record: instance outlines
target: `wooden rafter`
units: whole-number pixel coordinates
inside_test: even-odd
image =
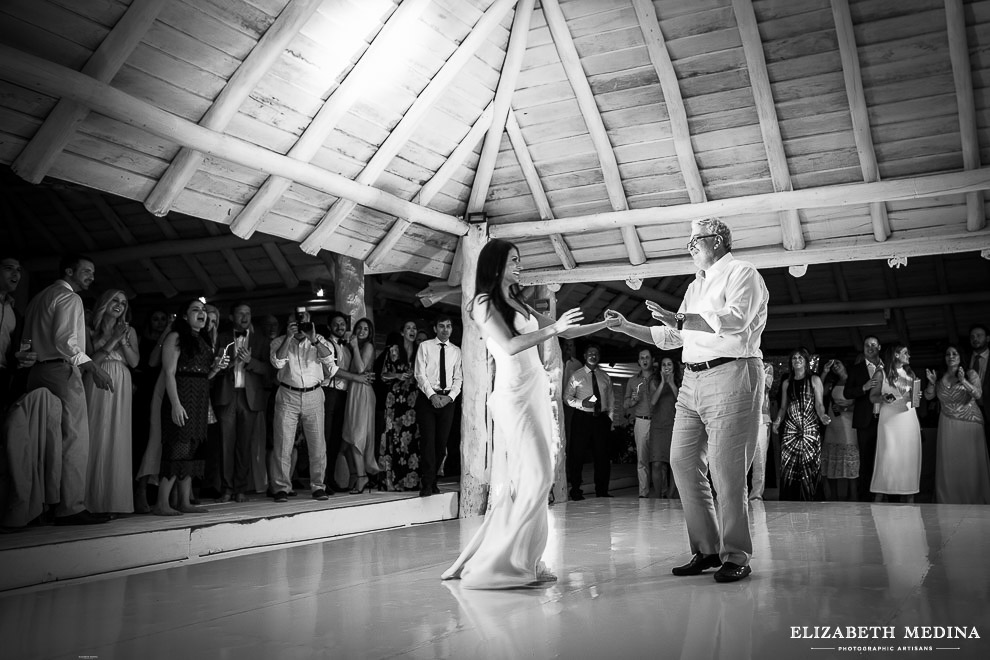
[[[105,115],[180,145],[192,148],[268,174],[279,175],[330,194],[348,199],[391,215],[402,216],[436,230],[462,236],[467,230],[467,224],[457,218],[413,203],[381,190],[358,183],[341,175],[275,152],[237,138],[204,128],[75,71],[0,44],[0,76],[11,82],[53,95],[69,98]]]
[[[203,288],[203,292],[208,296],[212,296],[216,295],[218,288],[210,275],[196,257],[190,254],[182,254],[181,258],[196,278]],[[150,214],[154,220],[159,229],[167,240],[178,240],[181,238],[166,217]]]
[[[90,198],[103,218],[119,236],[126,246],[133,247],[139,244],[123,221],[102,195],[96,192],[91,192]],[[149,256],[138,260],[141,265],[149,272],[163,294],[170,298],[177,295],[178,291],[171,282],[157,266]]]
[[[793,277],[789,275],[785,275],[785,280],[789,296],[793,305],[800,305],[802,302],[797,283]],[[815,353],[815,343],[812,330],[806,327],[800,328],[801,344],[808,348],[811,353]],[[798,313],[799,319],[804,313]],[[778,325],[775,320],[774,325]]]
[[[914,234],[890,239],[882,243],[875,242],[871,236],[868,243],[861,238],[848,238],[817,241],[799,252],[782,249],[754,252],[742,251],[736,254],[760,268],[771,268],[810,264],[882,259],[898,256],[905,257],[990,249],[990,230],[974,233],[963,230],[936,236]],[[621,280],[631,275],[645,279],[664,275],[693,273],[696,269],[688,256],[653,260],[637,267],[615,263],[597,266],[579,266],[573,270],[557,269],[541,269],[525,271],[521,274],[521,282],[525,285],[553,283]]]
[[[385,58],[390,56],[392,43],[405,32],[409,31],[429,4],[429,0],[409,0],[400,4],[387,21],[357,63],[323,105],[288,153],[288,157],[308,163],[314,158],[339,122],[359,98],[369,79]],[[291,177],[270,176],[231,224],[231,231],[235,234],[246,238],[252,235],[263,219],[292,183]]]
[[[674,67],[663,36],[652,0],[632,0],[639,24],[645,39],[648,53],[658,77],[670,124],[675,152],[691,203],[703,202],[707,199],[702,179],[697,164],[692,144],[687,115]]]
[[[91,110],[85,105],[63,98],[56,105],[35,134],[11,165],[12,170],[24,179],[36,184],[42,180],[74,134],[78,126]],[[117,73],[151,26],[166,3],[161,0],[135,0],[88,60],[81,73],[104,83],[109,83]]]
[[[869,182],[879,181],[879,170],[872,137],[855,36],[848,0],[831,0],[831,5],[842,65],[845,88],[850,109],[853,132],[864,181]],[[890,234],[890,226],[885,202],[880,201],[870,203],[871,220],[875,239],[880,242],[886,240]]]
[[[492,236],[509,239],[556,232],[579,233],[606,230],[626,225],[666,225],[714,216],[721,217],[788,210],[850,206],[867,204],[879,201],[898,201],[927,198],[990,189],[990,167],[980,169],[866,183],[843,184],[791,191],[758,194],[699,203],[601,213],[563,219],[527,221],[494,225],[489,229]]]
[[[506,130],[515,155],[531,193],[536,203],[541,219],[552,219],[554,215],[542,183],[513,111],[507,114]],[[572,270],[576,265],[573,255],[560,234],[549,234],[549,239],[564,268]]]
[[[959,327],[956,320],[952,305],[946,302],[942,303],[943,325],[946,331],[946,337],[950,343],[958,340],[957,332]],[[935,259],[936,279],[940,296],[947,296],[949,292],[945,267],[943,256],[939,255]]]
[[[774,190],[778,192],[791,191],[793,187],[779,126],[762,43],[755,14],[751,0],[732,0],[732,5],[740,35],[763,140]],[[802,250],[805,244],[797,209],[789,209],[779,213],[784,248],[790,250]]]
[[[604,285],[598,284],[581,302],[581,308],[590,308],[594,306],[603,295],[609,291]]]
[[[278,245],[270,241],[261,245],[287,288],[294,289],[299,286],[299,281]]]
[[[834,262],[830,267],[833,280],[840,302],[849,302],[849,297],[841,265]],[[862,346],[862,339],[859,329],[847,324],[850,346],[858,348]]]
[[[433,107],[483,44],[514,4],[516,0],[497,0],[478,21],[468,36],[428,84],[356,178],[356,182],[370,186],[374,184],[389,164],[408,141]],[[356,206],[356,202],[344,199],[337,199],[317,225],[300,244],[300,249],[309,254],[317,254]]]
[[[584,71],[565,18],[556,0],[543,0],[541,6],[566,75],[573,91],[598,156],[611,206],[616,211],[623,211],[629,208],[616,158],[593,93]],[[634,225],[625,225],[620,228],[630,262],[634,265],[644,263],[647,259]]]
[[[880,309],[902,309],[922,307],[934,307],[942,304],[955,305],[974,305],[990,302],[990,291],[983,290],[964,293],[911,296],[842,302],[822,302],[806,303],[799,305],[770,305],[768,311],[770,315],[803,313],[808,314],[870,311]]]
[[[491,124],[493,113],[492,105],[490,104],[475,122],[469,131],[429,181],[425,183],[413,201],[418,204],[428,205],[432,200],[449,181],[473,151]],[[380,266],[390,252],[400,240],[412,223],[404,218],[397,218],[384,237],[369,254],[365,261],[366,272],[372,271]]]
[[[511,102],[528,39],[529,28],[535,3],[534,0],[521,0],[514,16],[505,58],[492,104],[493,119],[484,139],[479,164],[476,170],[468,200],[467,208],[469,213],[479,213],[483,212],[503,133],[511,106]]]
[[[949,50],[957,103],[964,167],[968,170],[979,169],[981,165],[980,148],[976,116],[976,109],[964,9],[962,0],[945,0]],[[978,191],[967,194],[967,226],[970,231],[977,231],[986,227],[986,219],[983,193]]]
[[[277,61],[291,41],[316,11],[322,0],[290,0],[279,15],[238,68],[200,121],[200,125],[214,131],[223,132],[258,83]],[[177,198],[192,178],[203,160],[203,153],[182,147],[145,201],[145,207],[155,215],[163,215],[169,211]]]
[[[881,269],[883,273],[883,278],[886,288],[886,294],[889,299],[895,299],[899,297],[898,287],[893,269],[882,263],[878,263],[877,267]],[[910,344],[910,340],[909,329],[903,312],[903,308],[898,307],[893,309],[893,316],[898,334],[898,339],[903,342]]]
[[[76,236],[88,253],[96,252],[97,244],[89,233],[85,229],[79,220],[64,203],[55,191],[52,191],[48,199],[60,217],[73,231]],[[94,264],[99,268],[107,270],[113,280],[120,283],[121,288],[129,299],[134,297],[136,293],[127,280],[115,266],[108,264]],[[47,241],[55,251],[63,251],[58,242],[54,243]]]
[[[253,291],[257,286],[238,257],[232,247],[225,246],[220,248],[220,252],[228,266],[240,283],[242,288],[246,291]],[[222,237],[222,232],[216,223],[204,220],[203,223],[208,233],[213,237]],[[224,238],[231,239],[235,237],[231,234]],[[231,245],[236,244],[232,240]]]

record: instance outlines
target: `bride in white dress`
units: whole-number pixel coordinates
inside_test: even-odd
[[[506,241],[494,239],[483,248],[479,256],[476,277],[476,296],[468,304],[468,311],[479,325],[496,365],[495,385],[488,401],[494,422],[496,446],[506,454],[508,484],[488,513],[481,527],[442,579],[460,579],[464,588],[497,589],[529,586],[557,579],[541,561],[548,537],[547,496],[552,485],[551,436],[551,406],[549,382],[536,347],[554,336],[575,337],[589,334],[606,327],[606,322],[578,326],[583,317],[579,308],[567,311],[556,321],[535,311],[519,299],[520,256],[516,246]]]

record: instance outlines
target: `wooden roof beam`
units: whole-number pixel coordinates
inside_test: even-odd
[[[426,182],[413,200],[416,204],[427,205],[449,181],[474,150],[491,124],[494,108],[490,104],[479,117],[465,136],[429,181]],[[375,270],[380,266],[411,225],[411,221],[403,218],[397,218],[384,237],[365,259],[366,272]]]
[[[275,242],[269,241],[261,245],[287,288],[294,289],[299,286],[299,281],[285,257],[280,248]]]
[[[246,141],[202,127],[70,69],[0,44],[0,77],[16,84],[51,95],[65,97],[85,105],[102,114],[180,145],[192,148],[268,174],[279,175],[332,195],[349,199],[388,214],[407,217],[413,221],[441,232],[462,235],[467,232],[467,224],[458,218],[423,207],[376,188],[358,183],[338,174],[272,151]]]
[[[338,87],[333,91],[288,153],[288,157],[307,163],[311,161],[319,151],[340,120],[360,97],[368,80],[374,76],[375,71],[391,53],[391,44],[404,33],[409,31],[429,4],[429,0],[408,0],[397,7],[361,57]],[[269,177],[231,224],[232,233],[245,238],[250,237],[260,224],[264,217],[279,200],[292,183],[291,177],[273,175]]]
[[[493,118],[482,145],[481,156],[470,191],[467,207],[468,213],[479,213],[483,212],[508,115],[511,109],[511,100],[514,93],[526,48],[535,0],[521,0],[514,16],[504,60],[492,105],[493,111]]]
[[[83,104],[64,98],[59,100],[42,125],[11,165],[12,170],[27,181],[37,184],[43,179],[91,109]],[[122,16],[83,66],[81,73],[104,83],[109,83],[114,77],[149,29],[166,3],[161,0],[134,0]]]
[[[544,188],[527,145],[524,139],[514,112],[510,109],[507,117],[506,128],[512,147],[531,193],[536,203],[541,219],[552,219],[554,215]],[[560,234],[550,234],[549,239],[564,268],[571,269],[577,266],[574,257]]]
[[[104,219],[114,230],[125,244],[130,247],[137,246],[137,241],[124,222],[99,192],[91,192],[90,197],[99,212]],[[143,267],[149,272],[163,294],[169,298],[176,296],[178,291],[171,282],[157,266],[149,256],[138,260]]]
[[[58,214],[62,219],[73,231],[88,253],[97,251],[97,245],[90,234],[86,231],[77,217],[69,209],[53,189],[48,198]],[[112,279],[120,283],[121,288],[130,299],[136,296],[136,292],[130,285],[127,280],[115,266],[109,265],[102,265],[98,267],[106,269]],[[58,242],[54,243],[49,240],[52,249],[62,252],[62,248]]]
[[[200,121],[200,125],[214,131],[223,132],[227,127],[250,94],[275,63],[301,29],[317,10],[323,0],[290,0],[269,28],[233,74]],[[160,216],[167,213],[198,169],[203,159],[203,153],[183,146],[143,203],[152,214]]]
[[[795,305],[800,305],[802,301],[800,295],[795,278],[788,274],[786,274],[785,279],[791,301]],[[808,348],[811,353],[815,353],[815,343],[813,333],[811,329],[807,327],[801,327],[799,330],[802,344]],[[802,317],[804,313],[799,313],[797,316]],[[801,322],[797,319],[793,319],[796,321]]]
[[[840,301],[845,302],[849,302],[849,297],[843,274],[841,265],[837,263],[833,263],[830,268],[834,284]],[[846,326],[848,329],[848,335],[851,347],[861,348],[863,342],[861,334],[858,328],[851,326]]]
[[[894,269],[885,264],[876,264],[882,271],[888,299],[896,299],[899,295]],[[898,334],[898,339],[910,345],[910,338],[908,325],[903,312],[903,308],[898,307],[893,309],[893,315]]]
[[[780,131],[762,43],[755,14],[751,0],[732,0],[732,5],[740,35],[754,98],[774,190],[780,192],[793,190],[786,156]],[[784,248],[790,250],[802,250],[805,245],[797,209],[786,209],[779,214]]]
[[[981,165],[980,151],[971,66],[963,5],[963,0],[945,0],[949,50],[957,101],[964,166],[968,170],[979,169]],[[986,226],[984,198],[982,191],[967,193],[967,226],[970,231],[978,231]]]
[[[616,158],[593,93],[589,84],[564,16],[557,0],[542,0],[541,7],[563,67],[579,106],[598,156],[610,202],[615,211],[627,211],[628,205]],[[634,225],[625,225],[620,228],[631,264],[636,265],[646,262],[646,256]]]
[[[958,325],[954,313],[952,305],[943,301],[942,307],[943,319],[943,323],[946,333],[946,338],[950,343],[958,341]],[[949,293],[944,261],[942,255],[938,255],[935,259],[936,277],[940,297],[947,297]]]
[[[195,276],[203,288],[203,292],[208,296],[212,296],[216,295],[218,288],[212,278],[197,258],[193,255],[188,254],[184,254],[180,256],[186,265]],[[150,214],[154,220],[159,229],[167,240],[175,240],[180,239],[178,232],[173,228],[166,218]]]
[[[693,148],[686,110],[680,90],[677,78],[652,0],[632,0],[640,27],[643,33],[650,59],[658,76],[670,124],[675,152],[690,200],[694,203],[706,201],[706,195]]]
[[[512,8],[516,0],[497,0],[485,13],[453,54],[430,81],[356,178],[357,183],[373,185],[402,148],[406,145],[434,105],[441,97],[486,40],[493,30],[498,27],[507,12]],[[301,249],[308,254],[317,254],[357,205],[353,200],[337,199],[317,225],[300,244]]]
[[[879,201],[899,201],[959,194],[973,191],[990,189],[990,168],[978,169],[899,179],[891,179],[870,183],[852,183],[781,192],[767,193],[708,201],[701,203],[608,212],[563,219],[539,220],[492,225],[489,231],[492,236],[507,239],[547,234],[556,232],[569,234],[608,230],[628,225],[666,225],[716,216],[722,217],[787,210],[840,207],[867,204]]]
[[[231,247],[221,247],[220,252],[228,266],[238,280],[245,291],[252,291],[256,288],[256,284],[250,276],[235,252]],[[204,220],[202,222],[208,233],[212,236],[218,237],[223,235],[217,223]]]
[[[846,92],[850,110],[853,132],[864,180],[868,182],[880,181],[879,170],[870,128],[870,123],[863,85],[854,30],[848,0],[831,0],[831,5],[838,43]],[[890,236],[890,226],[886,206],[883,202],[875,202],[870,204],[871,219],[875,240],[885,241]]]
[[[895,239],[896,234],[883,243],[877,243],[870,238],[868,243],[857,237],[816,241],[802,251],[790,251],[778,248],[772,249],[744,250],[735,253],[737,257],[745,259],[759,268],[774,268],[808,264],[887,259],[893,257],[907,257],[949,253],[978,251],[990,248],[990,231],[972,232],[961,230],[939,235],[918,236],[920,232]],[[637,267],[622,263],[578,267],[572,270],[558,269],[541,269],[522,271],[520,280],[523,285],[574,282],[592,282],[622,280],[631,275],[643,278],[694,273],[695,267],[689,257],[655,259]]]

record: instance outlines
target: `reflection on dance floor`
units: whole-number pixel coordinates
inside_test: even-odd
[[[933,651],[904,653],[957,660],[990,656],[990,568],[983,557],[990,546],[990,507],[753,502],[751,522],[755,549],[752,578],[737,583],[717,585],[709,574],[686,578],[672,577],[669,568],[685,559],[687,542],[678,501],[636,499],[634,490],[610,500],[592,500],[553,506],[546,560],[561,579],[542,588],[492,592],[463,590],[457,582],[440,582],[439,577],[481,521],[477,519],[431,524],[158,570],[0,594],[0,634],[9,658],[238,658],[611,658],[753,659],[761,658],[902,657],[899,651],[846,652],[842,648],[933,647]],[[813,631],[853,626],[894,627],[896,639],[813,639]],[[904,639],[904,628],[919,626],[977,628],[980,639]]]

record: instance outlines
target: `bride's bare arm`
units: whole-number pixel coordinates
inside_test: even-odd
[[[608,321],[604,320],[599,322],[573,326],[565,331],[559,333],[559,336],[566,338],[575,338],[592,334],[608,327]],[[527,307],[532,314],[536,316],[539,322],[540,328],[546,327],[554,324],[555,322],[552,318],[535,310],[527,305]],[[613,325],[617,325],[616,321]]]
[[[534,347],[574,326],[580,322],[582,315],[580,309],[574,309],[564,313],[559,320],[543,327],[542,320],[540,329],[530,332],[513,336],[500,314],[487,300],[476,299],[472,313],[472,318],[480,325],[484,337],[489,337],[508,354],[514,355],[526,349]]]

